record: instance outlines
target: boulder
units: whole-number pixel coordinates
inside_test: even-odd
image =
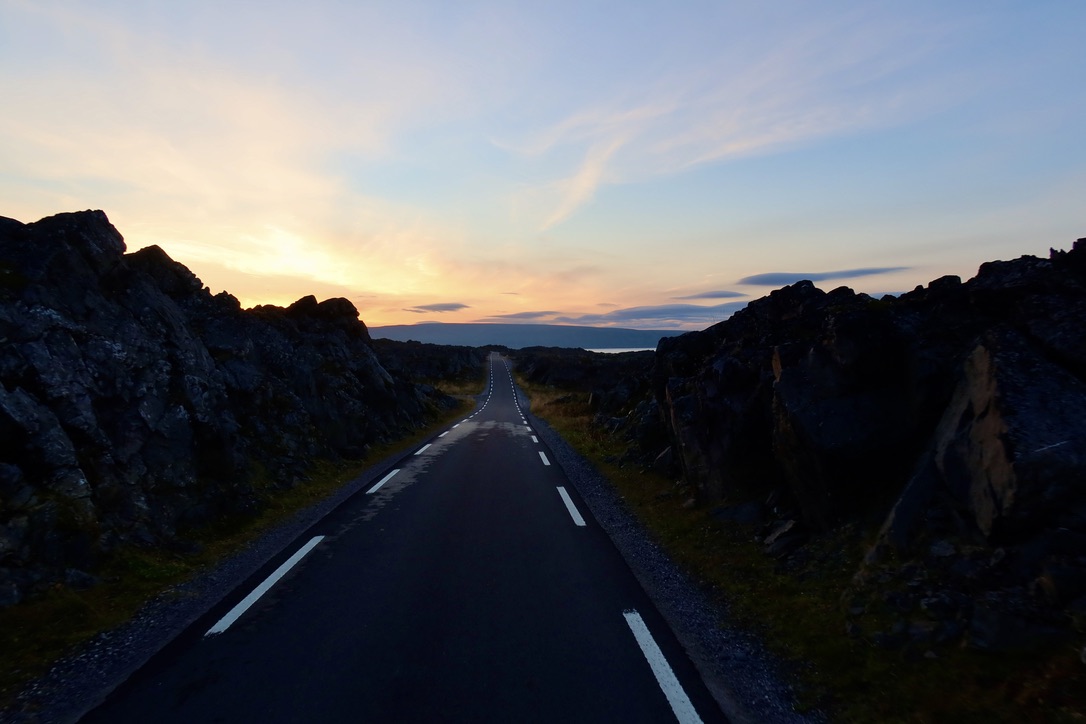
[[[978,528],[993,542],[1024,539],[1057,522],[1086,497],[1086,422],[1081,413],[1086,407],[1086,384],[1040,355],[1017,333],[1002,328],[990,331],[966,358],[962,379],[936,432],[936,466],[960,506],[970,512]]]

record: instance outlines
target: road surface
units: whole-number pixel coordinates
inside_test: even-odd
[[[165,649],[81,721],[88,722],[611,722],[724,721],[719,709],[649,599],[534,432],[522,409],[507,359],[491,355],[485,403],[413,452],[318,523]]]

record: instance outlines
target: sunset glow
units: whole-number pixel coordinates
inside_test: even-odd
[[[823,289],[844,285],[873,294],[902,292],[946,274],[972,276],[981,262],[1066,247],[1086,233],[1086,107],[1083,3],[923,2],[876,6],[866,3],[398,3],[66,2],[0,0],[0,190],[3,215],[29,222],[58,212],[100,207],[124,236],[130,251],[157,243],[216,292],[227,289],[245,304],[287,304],[304,295],[348,297],[369,326],[421,322],[521,321],[659,328],[703,328],[786,279],[817,277]]]

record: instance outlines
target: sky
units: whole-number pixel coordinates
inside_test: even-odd
[[[947,274],[970,278],[982,262],[1066,248],[1086,233],[1086,7],[1082,0],[1013,2],[999,0],[623,2],[367,2],[0,0],[0,215],[29,222],[63,211],[103,209],[133,251],[155,243],[192,270],[213,292],[230,291],[245,305],[290,303],[303,296],[347,297],[370,326],[424,322],[532,322],[665,329],[702,329],[785,283],[810,278],[826,291],[843,285],[873,295],[904,292]]]

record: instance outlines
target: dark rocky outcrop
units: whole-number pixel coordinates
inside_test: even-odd
[[[372,345],[382,361],[383,366],[391,373],[410,379],[431,382],[481,382],[485,373],[485,363],[491,350],[508,351],[501,347],[471,347],[459,345],[443,345],[409,341],[399,341],[381,338],[372,340]]]
[[[1079,240],[1071,251],[984,264],[969,282],[948,276],[900,296],[875,299],[843,287],[825,293],[806,281],[779,289],[711,328],[659,341],[648,397],[625,395],[637,383],[612,385],[626,404],[610,428],[631,440],[640,463],[673,475],[724,524],[756,525],[767,554],[784,560],[802,550],[805,540],[843,530],[870,529],[875,539],[843,601],[852,618],[848,630],[859,635],[864,612],[888,611],[898,619],[892,630],[867,632],[879,646],[927,646],[962,641],[985,651],[1030,648],[1083,632],[1086,591],[1086,319],[1086,240]],[[632,433],[653,422],[663,425],[664,440]]]
[[[266,305],[245,311],[230,294],[212,295],[189,270],[153,246],[127,255],[122,237],[100,211],[56,215],[31,224],[0,218],[0,605],[11,605],[54,579],[91,580],[84,574],[102,554],[121,544],[180,545],[184,530],[256,508],[261,487],[296,485],[317,458],[359,458],[371,443],[388,440],[424,423],[427,412],[452,402],[442,394],[392,376],[380,362],[355,308],[345,299],[304,298],[285,309]]]
[[[571,348],[531,347],[510,352],[516,362],[518,371],[533,383],[589,393],[591,406],[601,414],[614,415],[625,413],[631,404],[643,398],[648,388],[647,378],[654,356],[651,351],[634,351],[614,353],[603,353]]]
[[[589,408],[594,412],[594,423],[609,433],[618,434],[630,442],[631,447],[626,456],[627,461],[654,465],[668,472],[674,467],[675,461],[669,450],[661,450],[666,444],[666,433],[656,402],[649,395],[654,352],[648,351],[633,351],[614,353],[600,353],[582,349],[535,347],[510,352],[519,372],[530,382],[586,395]]]

